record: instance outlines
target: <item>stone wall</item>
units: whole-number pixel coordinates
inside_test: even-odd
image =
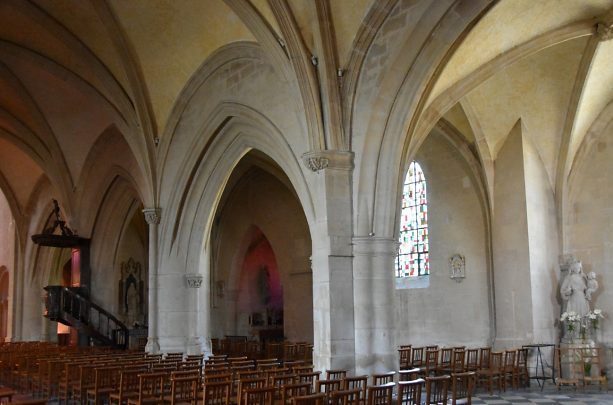
[[[415,157],[424,171],[427,182],[430,243],[430,259],[431,267],[428,286],[424,288],[396,289],[396,341],[398,345],[403,344],[423,345],[427,344],[481,346],[489,343],[490,331],[489,287],[487,279],[486,234],[481,206],[467,167],[457,152],[440,134],[432,133],[423,144]],[[466,278],[459,283],[449,277],[449,258],[455,254],[463,254],[466,260]]]

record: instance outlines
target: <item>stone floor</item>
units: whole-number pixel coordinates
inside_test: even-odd
[[[495,393],[490,396],[489,393],[478,391],[471,402],[475,405],[486,404],[506,405],[504,404],[560,404],[571,405],[606,404],[613,405],[613,391],[605,390],[601,391],[596,387],[588,387],[584,389],[580,388],[576,390],[565,387],[560,390],[553,384],[546,384],[542,392],[538,386],[531,387],[530,389],[508,390],[500,394]]]

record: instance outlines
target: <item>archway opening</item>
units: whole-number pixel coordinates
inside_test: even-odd
[[[285,339],[296,342],[313,342],[313,313],[312,274],[310,265],[311,247],[310,233],[304,212],[295,191],[286,175],[276,163],[260,152],[252,151],[239,162],[230,177],[221,199],[215,218],[211,236],[212,249],[211,264],[211,338],[221,338],[231,336],[260,342]]]

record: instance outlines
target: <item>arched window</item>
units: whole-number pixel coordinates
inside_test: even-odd
[[[418,162],[414,161],[410,165],[403,185],[402,204],[400,224],[400,234],[399,238],[400,246],[398,255],[396,259],[396,277],[413,277],[429,275],[429,253],[427,199],[426,180],[423,172]]]

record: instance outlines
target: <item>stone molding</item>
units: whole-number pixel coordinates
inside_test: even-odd
[[[306,167],[312,171],[317,172],[326,169],[346,170],[349,171],[353,170],[354,166],[353,160],[354,156],[353,152],[325,150],[327,151],[314,151],[308,152],[302,155],[302,159]]]
[[[161,218],[160,213],[160,209],[158,208],[147,208],[142,210],[143,213],[145,217],[145,220],[149,225],[154,224],[159,224]]]
[[[595,29],[595,34],[599,41],[603,42],[606,41],[611,40],[613,37],[613,23],[601,22],[600,22],[596,24]]]
[[[203,276],[201,274],[197,273],[189,273],[191,274],[186,274],[185,276],[187,283],[188,288],[200,288],[202,284],[203,280]]]

